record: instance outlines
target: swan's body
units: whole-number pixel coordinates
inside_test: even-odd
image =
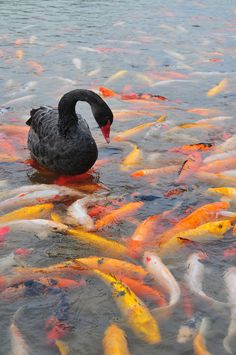
[[[62,97],[58,105],[58,109],[46,106],[31,110],[31,117],[26,123],[31,127],[28,138],[28,147],[31,153],[32,158],[36,160],[41,165],[49,169],[58,173],[68,175],[81,174],[89,170],[95,164],[98,154],[97,147],[86,122],[80,115],[76,114],[75,109],[76,102],[80,100],[88,102],[90,105],[94,116],[105,138],[109,143],[109,136],[110,126],[113,120],[113,116],[111,111],[107,104],[103,101],[101,97],[89,90],[73,90]]]

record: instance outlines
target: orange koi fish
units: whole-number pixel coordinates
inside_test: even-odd
[[[197,114],[202,116],[217,115],[219,114],[219,110],[206,108],[192,108],[194,109],[189,109],[185,112]]]
[[[193,229],[205,223],[217,220],[219,211],[223,210],[227,210],[229,207],[229,203],[221,201],[223,202],[215,202],[204,205],[198,208],[186,217],[178,222],[175,226],[169,229],[160,235],[158,236],[158,240],[157,244],[164,243],[168,241],[176,234],[182,232],[186,230]]]
[[[228,84],[228,79],[225,79],[223,80],[218,84],[212,88],[207,92],[207,95],[208,97],[212,97],[220,93],[225,90]]]
[[[132,215],[139,209],[143,206],[144,203],[141,201],[137,201],[139,202],[130,202],[127,204],[113,211],[109,214],[105,216],[101,219],[97,221],[96,220],[96,225],[95,225],[97,229],[100,229],[110,224],[117,223],[117,222],[125,217]]]
[[[160,122],[162,122],[163,116],[161,116],[153,122],[145,123],[132,128],[127,130],[123,132],[121,132],[114,137],[112,138],[116,141],[122,141],[140,132],[144,129],[148,127],[154,126],[155,125]]]
[[[113,91],[105,87],[99,87],[99,93],[101,93],[103,97],[109,97],[120,96],[118,95]]]
[[[104,337],[102,343],[103,343],[104,355],[112,355],[110,354],[117,355],[131,355],[130,351],[129,353],[125,332],[117,325],[113,323],[105,330]]]
[[[167,305],[167,302],[164,295],[159,291],[149,286],[148,286],[141,282],[137,280],[131,279],[125,276],[119,276],[118,278],[124,282],[131,290],[141,298],[143,298],[152,302],[158,306],[163,307]]]
[[[90,256],[91,257],[74,259],[75,262],[79,262],[85,265],[89,268],[93,269],[97,269],[103,272],[107,273],[111,273],[120,278],[121,277],[127,276],[128,278],[137,279],[141,281],[144,281],[148,274],[146,270],[142,267],[138,265],[121,260],[117,259],[114,259],[106,257],[102,257]],[[73,264],[73,259],[72,262]]]
[[[170,174],[177,173],[179,169],[179,165],[172,165],[163,167],[159,168],[147,169],[142,170],[138,170],[134,172],[130,175],[131,177],[138,178],[144,176],[158,176],[156,177],[162,176],[166,176],[166,174]]]
[[[28,65],[32,67],[34,69],[34,73],[37,75],[43,74],[42,73],[44,70],[43,66],[39,63],[35,61],[31,60],[32,61],[28,61]]]
[[[196,152],[194,152],[183,164],[179,172],[179,176],[178,177],[175,181],[177,183],[181,183],[194,174],[199,168],[202,162],[202,159],[200,153]]]
[[[196,355],[211,355],[211,353],[207,350],[205,342],[205,334],[207,330],[208,326],[208,320],[205,316],[205,318],[203,318],[199,329],[195,337],[194,336],[193,345],[194,351]]]
[[[175,147],[168,150],[171,152],[186,154],[189,154],[198,151],[199,153],[199,151],[203,152],[208,151],[214,148],[214,144],[210,143],[199,143],[195,144],[185,145],[177,147]]]
[[[19,38],[15,40],[15,45],[21,45],[26,43],[26,39],[20,38]]]

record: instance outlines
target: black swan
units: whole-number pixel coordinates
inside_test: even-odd
[[[108,144],[109,140],[110,127],[113,121],[113,115],[111,110],[101,97],[92,91],[88,90],[77,89],[67,93],[59,100],[58,109],[45,106],[36,109],[32,109],[30,113],[31,116],[26,123],[30,128],[28,139],[28,147],[31,153],[31,157],[41,165],[54,172],[65,175],[71,175],[82,174],[89,170],[97,160],[98,152],[97,147],[86,121],[78,114],[76,114],[75,108],[77,101],[85,101],[90,104],[93,115],[101,130]]]

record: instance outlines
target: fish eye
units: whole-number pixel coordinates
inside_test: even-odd
[[[218,226],[220,229],[224,227],[222,226],[224,225],[220,224]]]

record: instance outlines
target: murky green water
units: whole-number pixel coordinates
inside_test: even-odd
[[[56,106],[59,99],[66,92],[76,88],[88,88],[96,91],[102,85],[119,93],[123,91],[161,95],[169,100],[152,102],[112,99],[107,99],[115,117],[112,127],[111,144],[106,146],[87,104],[78,104],[77,108],[87,120],[99,147],[99,158],[111,158],[110,162],[95,170],[94,181],[102,183],[115,194],[127,196],[127,200],[144,200],[144,205],[135,216],[140,220],[168,209],[180,202],[179,216],[188,208],[193,208],[217,199],[205,194],[205,190],[212,186],[193,178],[189,185],[189,191],[171,198],[164,198],[163,193],[175,187],[172,175],[149,182],[145,179],[134,180],[129,174],[137,169],[154,168],[183,163],[185,156],[169,153],[168,149],[175,146],[203,142],[219,144],[235,132],[234,118],[235,108],[235,62],[236,4],[231,1],[179,1],[171,2],[135,0],[121,1],[62,1],[0,1],[1,20],[0,35],[0,66],[1,108],[10,107],[10,111],[0,115],[0,125],[23,125],[29,116],[30,108],[42,105]],[[101,354],[103,333],[110,322],[116,320],[122,325],[127,333],[128,344],[131,354],[193,354],[192,342],[182,345],[176,343],[176,334],[185,316],[180,304],[169,319],[160,323],[163,341],[160,345],[150,346],[137,339],[123,322],[107,287],[97,279],[87,277],[87,286],[67,293],[69,300],[69,321],[71,328],[64,339],[69,345],[71,354]],[[46,344],[45,322],[55,311],[59,295],[48,294],[41,296],[28,296],[15,301],[0,301],[1,327],[1,355],[10,351],[9,327],[14,313],[19,307],[24,306],[17,319],[17,323],[33,354],[58,354],[57,348]],[[46,240],[39,240],[28,233],[17,233],[11,235],[0,250],[2,257],[16,248],[25,247],[35,249],[27,261],[33,266],[44,266],[84,255],[99,255],[98,251],[78,244],[66,236],[53,236]],[[234,259],[223,260],[222,249],[232,242],[233,238],[230,233],[225,240],[204,246],[210,257],[210,262],[204,286],[208,293],[221,300],[226,300],[222,275],[227,266],[236,264]],[[22,158],[13,163],[4,158],[0,162],[0,180],[7,180],[7,189],[36,182],[53,182],[22,162],[30,156],[24,146],[17,144],[17,150]],[[148,128],[128,139],[142,150],[143,159],[139,166],[126,171],[120,169],[121,160],[131,151],[129,144],[112,140],[117,133],[153,120],[161,115],[167,115],[165,123]],[[207,337],[207,347],[212,354],[224,354],[222,343],[228,327],[229,313],[218,313],[197,302],[195,311],[202,310],[212,321]],[[105,229],[101,234],[119,240],[134,233],[135,225],[126,220]],[[183,279],[185,261],[188,251],[166,262],[179,281]],[[218,116],[228,116],[228,119],[212,123],[213,127],[170,129],[182,124],[191,123]],[[224,92],[213,97],[207,97],[207,91],[225,78],[228,79],[228,87]],[[108,79],[114,74],[122,70],[128,71],[120,79]],[[189,110],[203,108],[209,110],[203,115]],[[121,110],[131,112],[122,117]],[[3,144],[1,155],[6,148]]]

